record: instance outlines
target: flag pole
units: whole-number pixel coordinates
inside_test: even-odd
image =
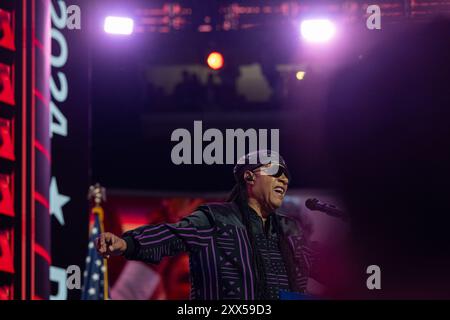
[[[90,186],[88,196],[89,200],[94,202],[93,208],[92,206],[91,213],[94,215],[98,215],[100,227],[100,233],[105,233],[104,226],[104,211],[101,205],[104,202],[106,202],[106,193],[105,188],[98,183],[97,182],[94,186]],[[105,269],[104,274],[104,300],[109,300],[108,279],[108,275],[107,260],[105,257],[103,260],[103,265]]]

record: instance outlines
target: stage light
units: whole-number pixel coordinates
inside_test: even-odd
[[[305,75],[305,72],[303,71],[298,71],[296,74],[296,79],[299,80],[303,80]]]
[[[104,30],[106,33],[124,35],[129,35],[133,32],[134,22],[131,18],[123,17],[119,17],[109,16],[105,18],[104,26]]]
[[[309,42],[320,43],[328,42],[332,38],[336,32],[335,26],[330,20],[326,19],[312,19],[310,20],[305,20],[301,22],[300,30],[303,38]]]
[[[207,58],[207,63],[210,68],[214,70],[217,70],[223,67],[224,63],[223,55],[218,52],[213,52],[209,54]]]

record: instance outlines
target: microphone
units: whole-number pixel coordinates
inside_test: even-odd
[[[320,211],[325,213],[331,216],[344,219],[344,220],[348,220],[348,215],[343,211],[337,208],[333,205],[328,204],[321,202],[317,199],[313,198],[310,198],[305,201],[305,206],[309,209],[313,211]]]

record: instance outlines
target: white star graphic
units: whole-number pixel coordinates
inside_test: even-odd
[[[52,177],[50,188],[50,195],[49,199],[50,205],[50,214],[55,216],[55,217],[61,225],[65,224],[63,212],[62,207],[70,201],[70,197],[63,195],[58,192],[57,182],[55,177]]]

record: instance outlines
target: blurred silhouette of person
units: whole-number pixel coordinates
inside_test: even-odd
[[[189,82],[189,92],[188,92],[190,100],[190,107],[189,105],[190,110],[196,111],[200,111],[202,108],[202,101],[205,94],[205,89],[202,85],[197,74],[193,73],[190,77]]]
[[[344,298],[450,298],[450,241],[448,235],[450,222],[450,20],[438,19],[431,23],[415,25],[390,38],[368,53],[357,63],[348,67],[340,72],[330,91],[327,118],[327,142],[331,159],[333,159],[336,187],[349,210],[352,220],[355,278],[347,287],[335,288],[336,296]],[[376,265],[380,268],[381,290],[369,290],[366,282],[370,275],[365,271],[369,265]]]
[[[176,85],[174,91],[174,96],[177,106],[178,106],[182,109],[184,109],[190,105],[190,99],[189,101],[190,91],[190,76],[187,70],[183,70],[182,73],[182,78],[181,82]]]
[[[219,111],[220,109],[218,103],[218,93],[220,89],[220,86],[215,83],[214,80],[214,76],[212,73],[208,74],[207,80],[205,88],[205,98],[204,96],[205,102],[204,109],[210,111]]]

